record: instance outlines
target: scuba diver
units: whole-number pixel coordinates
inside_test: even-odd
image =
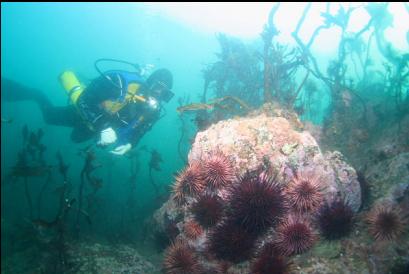
[[[43,115],[44,121],[48,124],[69,127],[73,128],[71,135],[71,140],[76,143],[84,142],[96,137],[98,146],[105,147],[112,144],[115,148],[109,152],[113,154],[123,155],[136,145],[142,137],[161,118],[162,102],[169,102],[174,95],[171,90],[173,83],[172,73],[166,69],[159,69],[155,71],[145,80],[142,70],[138,65],[124,61],[112,59],[100,59],[95,62],[95,67],[100,75],[85,87],[80,83],[72,71],[65,71],[60,76],[60,80],[69,97],[70,104],[62,107],[53,105],[41,90],[30,88],[6,78],[1,77],[1,100],[10,101],[33,100],[38,103]],[[135,68],[137,72],[131,72],[123,70],[110,70],[103,73],[98,66],[101,61],[119,62],[131,65]]]

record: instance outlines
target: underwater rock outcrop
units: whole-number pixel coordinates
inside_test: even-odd
[[[72,259],[72,264],[78,267],[75,273],[142,273],[158,273],[157,267],[140,254],[139,254],[137,250],[127,245],[118,244],[113,247],[109,245],[80,243],[72,247],[72,250],[70,251]]]
[[[256,116],[222,121],[197,134],[189,155],[189,162],[200,161],[216,151],[221,152],[231,160],[237,177],[241,176],[248,170],[255,170],[262,164],[267,165],[278,174],[280,181],[286,185],[290,183],[298,171],[307,170],[320,177],[325,199],[332,200],[338,195],[346,197],[355,212],[359,209],[361,202],[361,193],[355,170],[345,162],[341,153],[337,151],[322,153],[316,141],[308,131],[297,131],[285,117],[273,117],[266,114],[260,114]],[[218,191],[223,192],[223,188]]]
[[[77,241],[71,240],[67,246],[67,263],[61,268],[57,268],[57,257],[50,254],[50,249],[40,249],[34,246],[24,248],[7,256],[2,263],[1,273],[75,273],[80,274],[97,273],[101,274],[116,273],[127,273],[150,274],[160,273],[160,270],[153,258],[144,256],[136,249],[130,245],[118,243],[114,245],[106,243],[97,243],[89,241]]]
[[[273,105],[267,105],[245,117],[221,121],[198,133],[189,153],[187,167],[177,175],[171,198],[156,212],[149,225],[155,228],[151,235],[165,235],[170,243],[182,238],[196,252],[202,268],[212,271],[225,271],[231,266],[248,269],[250,263],[266,243],[276,247],[277,256],[287,256],[307,252],[318,241],[317,217],[318,209],[325,204],[341,199],[346,202],[353,212],[357,213],[361,205],[361,191],[355,170],[346,163],[341,153],[336,151],[323,153],[316,141],[309,132],[303,130],[303,126],[295,114]],[[299,228],[312,237],[305,242],[295,243],[296,252],[286,252],[286,239],[280,239],[274,231],[283,229],[284,221],[291,216],[295,220],[288,229],[297,235]],[[198,202],[204,198],[209,208],[212,202],[222,202],[221,216],[215,225],[209,225],[209,218],[213,217],[213,213],[197,210]],[[200,229],[195,229],[195,237],[191,237],[190,225],[200,223],[203,216],[207,217],[206,225]],[[275,214],[257,214],[269,207],[273,209],[279,208]],[[168,260],[169,247],[165,252],[165,261]],[[254,207],[254,213],[244,207]],[[271,193],[260,195],[260,191],[267,191]],[[253,189],[249,181],[258,186]],[[189,181],[198,185],[188,186]],[[230,174],[233,169],[234,178],[230,178]],[[198,163],[202,171],[197,171]],[[219,178],[221,184],[214,183]],[[269,199],[277,199],[273,203]]]

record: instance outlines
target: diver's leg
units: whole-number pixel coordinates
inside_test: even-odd
[[[32,100],[37,102],[42,112],[44,121],[48,124],[59,126],[71,127],[73,129],[71,136],[72,141],[77,143],[87,141],[94,136],[94,132],[88,129],[82,120],[74,106],[55,107],[41,90],[30,88],[7,78],[1,77],[1,101],[17,101]]]
[[[42,112],[44,120],[47,124],[56,125],[56,126],[75,127],[82,122],[74,107],[72,106],[57,107],[51,106],[53,107],[41,107]]]
[[[52,105],[49,100],[41,90],[36,89],[27,87],[5,77],[1,77],[1,100],[8,101],[14,101],[33,100],[37,102],[41,107],[51,107]]]
[[[72,127],[73,129],[71,133],[71,139],[73,142],[80,143],[89,140],[96,134],[88,128],[82,120],[74,106],[67,106],[65,107],[54,107],[48,108],[43,110],[43,115],[45,122],[49,124],[61,126]]]
[[[87,140],[94,136],[94,133],[86,127],[74,106],[57,107],[53,105],[40,89],[39,90],[27,87],[7,78],[1,77],[1,100],[8,101],[17,101],[32,100],[37,102],[42,112],[44,120],[47,124],[69,127],[73,128],[71,139],[75,142],[82,142]]]
[[[57,107],[53,106],[49,99],[45,95],[41,90],[30,88],[23,85],[12,80],[2,77],[1,80],[1,99],[5,101],[18,101],[31,100],[37,102],[42,112],[44,120],[47,124],[50,124],[60,126],[74,127],[78,124],[80,120],[78,115],[75,110],[72,106],[61,107]]]

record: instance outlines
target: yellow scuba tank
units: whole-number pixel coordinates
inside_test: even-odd
[[[80,83],[74,72],[70,71],[64,71],[60,76],[59,78],[62,85],[65,90],[68,94],[70,103],[74,105],[76,105],[76,103],[79,97],[83,91],[85,87]]]

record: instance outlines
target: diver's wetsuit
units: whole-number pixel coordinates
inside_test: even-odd
[[[160,117],[160,107],[154,109],[143,103],[135,103],[129,104],[114,114],[107,113],[102,106],[102,102],[109,99],[114,100],[121,97],[121,90],[117,87],[101,76],[93,81],[82,93],[78,99],[77,104],[77,108],[71,105],[62,107],[53,106],[47,97],[39,90],[26,87],[14,81],[1,77],[1,92],[2,100],[9,101],[32,100],[36,101],[40,106],[45,122],[49,124],[61,126],[72,127],[71,139],[75,142],[82,142],[90,139],[107,127],[112,127],[116,132],[118,136],[117,145],[129,143],[135,145],[140,139],[153,125]],[[138,121],[141,116],[145,117],[142,122]],[[93,130],[89,129],[91,124]]]

